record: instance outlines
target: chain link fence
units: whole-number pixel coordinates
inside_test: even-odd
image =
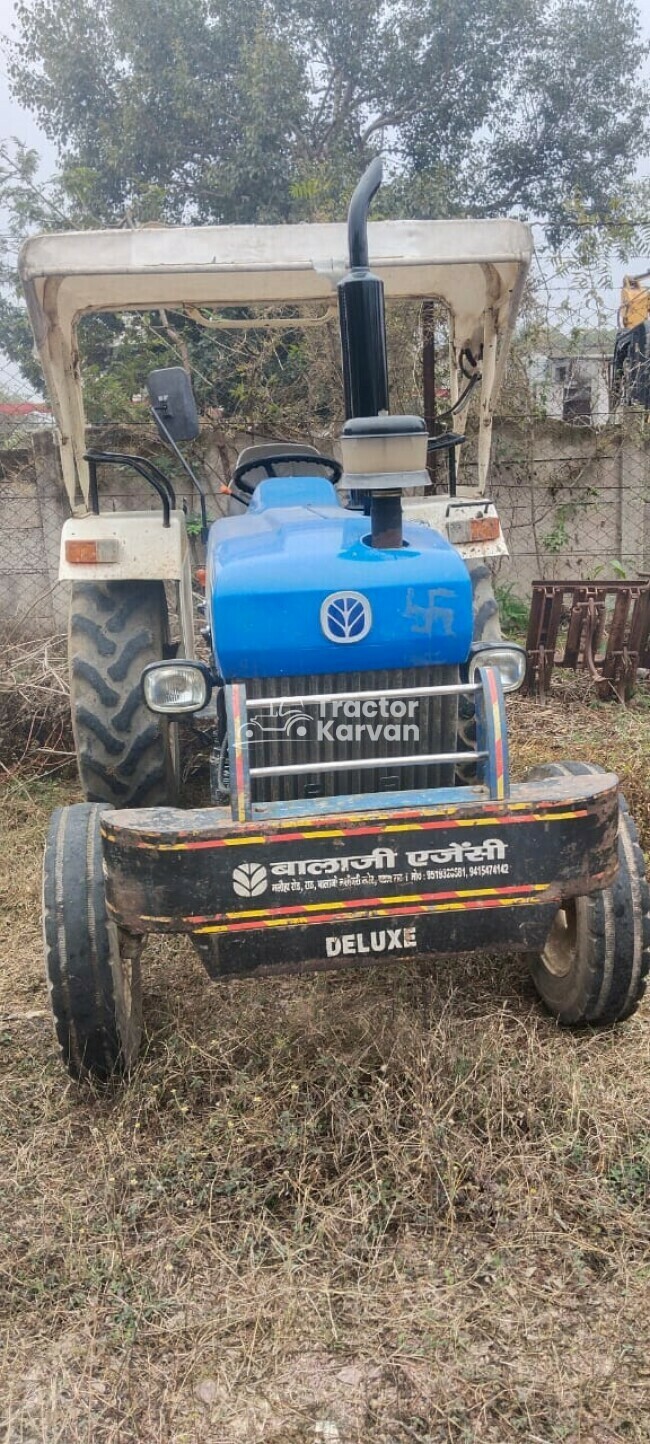
[[[61,529],[71,512],[61,473],[56,430],[50,421],[27,426],[21,419],[0,426],[0,637],[11,642],[60,634],[67,628],[68,584],[58,581]],[[184,510],[195,563],[203,561],[200,538],[201,521],[199,498],[190,478],[171,465],[152,424],[88,427],[87,439],[89,448],[151,457],[173,476],[177,505]],[[228,441],[208,427],[193,446],[186,448],[188,458],[205,488],[208,518],[213,520],[225,511],[225,489],[238,447],[237,437]],[[161,509],[157,494],[127,465],[101,465],[99,493],[101,511],[139,511],[154,514]]]
[[[490,489],[498,507],[510,555],[495,565],[496,582],[526,604],[533,580],[635,578],[650,571],[650,443],[639,423],[595,427],[517,416],[496,419]],[[0,626],[5,635],[48,636],[66,629],[67,588],[57,580],[61,528],[70,508],[62,485],[53,428],[41,426],[30,435],[16,427],[15,444],[0,446]],[[224,487],[239,447],[251,439],[243,435],[228,441],[207,429],[191,454],[192,462],[206,489],[208,517],[212,520],[225,511]],[[156,511],[160,505],[155,493],[126,467],[104,467],[101,472],[101,509]],[[166,467],[167,461],[151,428],[130,427],[89,433],[89,444],[150,455]],[[185,508],[196,565],[201,562],[199,501],[189,479],[181,477],[174,471],[178,504]],[[475,439],[470,430],[462,461],[460,483],[471,486],[476,478]]]
[[[57,580],[61,524],[68,510],[62,492],[52,424],[40,416],[36,423],[19,415],[13,419],[3,418],[0,428],[0,628],[5,637],[16,639],[23,635],[31,637],[52,635],[64,629],[66,606],[64,590]]]
[[[586,353],[582,331],[575,344],[559,334],[550,310],[544,328],[517,333],[494,427],[489,491],[497,503],[510,554],[494,566],[497,587],[526,606],[533,580],[635,578],[650,571],[650,445],[641,413],[627,408],[610,413],[606,355],[609,339]],[[185,451],[204,487],[210,521],[225,512],[225,491],[239,450],[254,441],[306,439],[323,451],[335,454],[341,407],[340,349],[336,316],[329,313],[299,339],[257,329],[217,336],[210,362],[229,362],[236,380],[230,412],[206,402],[201,435]],[[0,408],[0,628],[5,635],[49,636],[66,630],[67,587],[57,581],[61,527],[69,512],[56,452],[54,427],[41,402]],[[451,411],[447,317],[439,303],[398,302],[388,306],[391,401],[394,411],[423,413],[441,429],[457,423]],[[141,396],[132,410],[144,419],[91,426],[86,436],[90,448],[151,456],[173,479],[178,504],[185,509],[195,562],[201,563],[199,496],[162,445]],[[99,472],[101,509],[156,511],[161,504],[153,491],[127,467],[103,466]],[[473,487],[477,477],[478,391],[469,409],[466,442],[460,450],[459,484]],[[446,460],[441,453],[436,472],[438,490],[446,489]],[[429,345],[429,397],[423,397],[424,353]],[[197,389],[207,388],[208,361],[193,376]],[[170,344],[169,363],[180,360]],[[141,372],[149,364],[143,350]]]
[[[635,578],[650,571],[650,449],[644,430],[636,419],[626,416],[617,422],[603,416],[601,424],[589,425],[517,415],[498,418],[494,427],[493,456],[489,489],[497,504],[510,555],[495,566],[497,581],[525,603],[534,580]],[[462,481],[471,486],[477,471],[471,439],[463,463]]]

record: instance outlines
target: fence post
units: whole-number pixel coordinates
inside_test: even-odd
[[[70,508],[63,481],[58,444],[54,431],[42,429],[32,437],[36,491],[39,505],[47,579],[51,588],[51,606],[55,628],[65,629],[67,623],[68,601],[68,584],[59,582],[58,575],[61,531],[64,522],[70,515]]]
[[[644,496],[647,461],[646,452],[623,419],[618,469],[620,534],[620,559],[627,574],[643,571],[645,548],[645,513]]]

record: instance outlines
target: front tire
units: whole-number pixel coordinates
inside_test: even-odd
[[[160,581],[79,582],[72,586],[69,632],[70,690],[72,721],[79,773],[86,800],[121,807],[174,805],[177,800],[179,776],[178,722],[149,712],[141,693],[141,674],[147,663],[163,660],[168,648],[168,622],[164,585]]]
[[[45,847],[43,881],[43,925],[46,972],[56,1033],[67,1070],[76,1080],[90,1076],[104,1083],[113,1076],[129,1072],[138,1056],[142,1023],[140,960],[142,940],[123,933],[107,916],[100,831],[101,805],[80,804],[56,810],[52,817]]]
[[[556,915],[544,949],[529,960],[533,982],[548,1010],[564,1025],[610,1025],[632,1016],[643,996],[650,963],[650,895],[637,831],[623,796],[619,796],[618,874],[611,886],[589,895],[568,899]],[[538,768],[531,777],[568,776],[602,770],[587,764],[565,763]]]

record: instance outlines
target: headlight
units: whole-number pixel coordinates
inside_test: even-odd
[[[527,657],[525,649],[516,644],[501,643],[497,644],[478,644],[471,652],[469,664],[469,683],[476,681],[476,669],[480,666],[492,666],[499,672],[504,693],[513,692],[521,687],[525,678]]]
[[[142,675],[142,686],[145,703],[155,713],[182,714],[198,712],[208,703],[212,688],[209,672],[201,663],[171,660],[166,662],[154,663],[145,668]]]

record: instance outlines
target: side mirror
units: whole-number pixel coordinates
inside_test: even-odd
[[[149,374],[146,384],[155,420],[161,437],[166,441],[180,442],[194,439],[199,433],[199,418],[191,383],[186,371],[181,366],[155,370]]]

